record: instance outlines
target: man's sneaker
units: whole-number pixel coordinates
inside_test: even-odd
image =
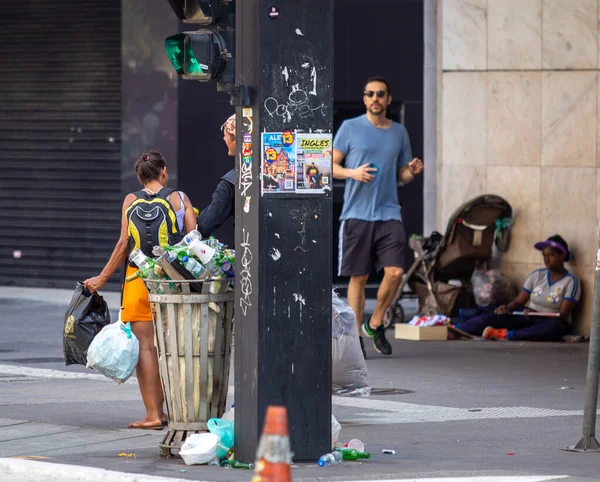
[[[363,356],[366,361],[367,358],[366,352],[365,350],[364,341],[362,336],[359,336],[360,345]]]
[[[482,334],[482,338],[488,340],[506,340],[508,331],[507,329],[497,329],[490,326],[486,327]]]
[[[382,324],[378,328],[374,329],[369,325],[369,319],[363,323],[362,328],[362,333],[371,338],[373,343],[374,348],[378,353],[386,355],[391,355],[392,351],[391,345],[390,345],[385,336],[385,329]]]

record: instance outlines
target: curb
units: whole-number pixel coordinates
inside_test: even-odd
[[[8,286],[0,286],[0,298],[19,300],[37,301],[62,306],[67,307],[73,295],[73,290],[65,289],[43,288],[20,287]],[[108,291],[101,290],[100,293],[108,303],[110,309],[117,310],[120,308],[121,296],[120,292]]]
[[[118,482],[189,482],[189,480],[144,475],[113,471],[95,468],[18,459],[8,458],[0,458],[0,481],[5,482]]]

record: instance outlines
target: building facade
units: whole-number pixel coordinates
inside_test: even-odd
[[[589,333],[600,207],[599,142],[598,104],[600,56],[599,46],[599,9],[597,0],[437,0],[437,40],[438,89],[437,110],[437,224],[440,229],[455,208],[467,199],[483,193],[494,193],[504,197],[515,207],[516,217],[510,251],[504,257],[503,270],[521,284],[529,272],[542,265],[541,254],[532,248],[535,242],[557,233],[567,240],[575,256],[568,267],[580,277],[583,285],[583,299],[575,324],[577,333]]]
[[[165,54],[163,44],[165,37],[195,27],[191,24],[180,24],[166,0],[105,0],[101,5],[90,0],[28,0],[0,7],[0,160],[3,171],[0,180],[0,284],[72,288],[75,282],[97,274],[107,261],[118,238],[123,195],[139,188],[132,166],[141,153],[156,148],[167,157],[170,185],[186,192],[198,209],[207,205],[219,178],[234,166],[233,159],[227,155],[220,126],[233,111],[228,94],[216,92],[216,85],[179,80]],[[393,118],[405,123],[411,135],[414,154],[422,157],[423,126],[423,5],[422,0],[336,0],[334,114],[336,128],[345,118],[363,114],[362,85],[370,75],[388,76],[394,90]],[[421,180],[399,190],[408,233],[421,233],[423,204]],[[341,213],[343,183],[334,184],[334,219]],[[233,243],[232,222],[215,233],[222,241]],[[107,288],[118,289],[123,277],[115,274]],[[337,221],[331,229],[337,233]],[[337,234],[333,241],[337,250]]]

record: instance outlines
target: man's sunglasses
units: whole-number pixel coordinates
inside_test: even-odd
[[[371,90],[367,91],[364,91],[364,95],[368,97],[369,98],[373,97],[375,94],[378,98],[382,98],[388,93],[384,90],[374,91],[369,91]]]

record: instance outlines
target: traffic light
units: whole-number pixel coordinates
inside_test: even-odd
[[[219,90],[231,91],[235,80],[234,60],[235,40],[235,0],[168,0],[177,17],[187,23],[200,24],[203,28],[196,31],[184,32],[165,38],[165,50],[177,73],[182,75],[184,79],[191,79],[203,81],[216,81],[219,85]]]

